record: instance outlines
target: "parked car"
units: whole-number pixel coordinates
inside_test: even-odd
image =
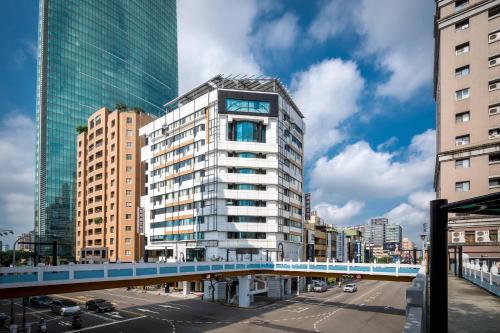
[[[6,322],[9,318],[9,316],[4,313],[0,313],[0,328],[4,326]]]
[[[86,302],[85,307],[88,310],[99,312],[113,311],[115,308],[111,303],[103,299],[94,299]]]
[[[31,297],[29,301],[31,307],[41,308],[45,308],[50,307],[53,301],[53,300],[51,297],[47,296],[33,296],[35,297]]]
[[[73,315],[77,314],[81,312],[81,308],[74,302],[70,300],[62,299],[60,300],[56,300],[52,302],[51,306],[51,310],[55,313],[59,314],[63,316],[68,315]]]
[[[327,286],[326,282],[322,281],[313,281],[312,286],[312,290],[315,292],[323,292],[327,291]]]
[[[356,284],[348,284],[344,287],[343,291],[346,292],[355,292],[357,291],[357,287]]]

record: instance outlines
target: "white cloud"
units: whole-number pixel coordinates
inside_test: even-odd
[[[297,16],[291,13],[285,13],[279,19],[265,23],[259,28],[259,32],[257,34],[255,43],[259,45],[264,45],[267,49],[279,51],[285,51],[293,46],[299,33],[298,18]]]
[[[0,163],[0,210],[0,216],[2,216],[2,228],[9,229],[13,229],[16,235],[34,229],[34,182],[35,178],[34,174],[35,138],[35,125],[33,121],[25,116],[18,114],[17,109],[15,113],[7,114],[3,119],[0,125],[0,156],[2,156],[2,163]],[[2,241],[12,243],[13,237],[7,238],[3,237]]]
[[[257,2],[253,0],[241,1],[221,0],[207,1],[185,0],[178,2],[178,42],[180,94],[218,74],[260,74],[262,71],[255,59],[255,55],[252,50],[252,26],[259,9]]]
[[[406,151],[406,157],[397,161],[398,153],[390,152],[375,151],[366,141],[360,141],[348,146],[333,158],[323,157],[317,160],[311,174],[311,187],[315,197],[322,201],[338,201],[347,198],[364,202],[371,199],[390,198],[395,198],[408,195],[413,192],[429,186],[433,177],[435,154],[435,130],[428,130],[421,134],[414,136]]]
[[[325,220],[327,224],[343,225],[353,217],[359,214],[364,207],[364,203],[362,202],[351,200],[346,203],[345,205],[340,207],[336,205],[331,204],[324,202],[318,204],[313,207],[317,211],[319,216]]]
[[[419,236],[423,230],[423,223],[429,222],[429,201],[435,199],[435,191],[418,191],[411,194],[408,198],[408,202],[402,203],[383,215],[389,218],[390,223],[400,224],[402,227],[404,236],[408,237],[418,244]]]
[[[306,158],[311,158],[325,152],[331,147],[342,140],[343,135],[338,126],[348,118],[359,111],[357,103],[365,83],[355,62],[338,59],[328,59],[318,63],[314,64],[306,71],[296,73],[292,79],[291,89],[296,102],[303,112],[306,118]]]
[[[379,85],[377,93],[382,96],[391,96],[403,101],[408,100],[414,92],[432,81],[433,55],[431,51],[433,47],[433,21],[434,5],[432,1],[371,0],[350,1],[350,6],[343,6],[344,2],[337,0],[329,0],[321,9],[309,29],[311,36],[320,42],[337,35],[341,32],[354,31],[363,37],[362,44],[358,52],[365,58],[373,55],[375,63],[382,69],[390,73],[387,81]],[[350,19],[346,23],[346,17]]]

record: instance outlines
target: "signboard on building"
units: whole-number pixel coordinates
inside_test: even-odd
[[[314,246],[315,242],[315,235],[313,230],[307,230],[307,244],[313,244]]]
[[[384,251],[399,251],[400,247],[400,243],[396,242],[385,242],[383,246]]]
[[[145,220],[144,218],[145,212],[144,208],[140,207],[137,207],[137,226],[137,231],[139,234],[143,234],[145,233],[144,226]]]
[[[311,193],[306,193],[305,196],[305,218],[307,221],[310,220],[311,216]]]
[[[307,244],[306,251],[306,256],[308,261],[314,261],[315,256],[314,253],[314,244]]]

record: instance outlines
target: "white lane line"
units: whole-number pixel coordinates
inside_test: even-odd
[[[157,306],[168,308],[172,308],[174,309],[181,310],[181,308],[175,306],[163,304],[157,304]]]
[[[113,321],[115,322],[101,324],[88,327],[82,329],[69,331],[70,332],[78,332],[90,330],[97,328],[108,326],[112,325],[126,322],[134,320],[141,319],[146,317],[148,316],[143,315],[143,316],[132,318],[127,319],[119,321]]]
[[[159,314],[159,312],[148,310],[150,309],[138,308],[136,309],[142,312],[145,312],[150,313]]]

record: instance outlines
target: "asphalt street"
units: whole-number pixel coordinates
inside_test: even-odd
[[[166,296],[115,289],[56,295],[51,295],[56,298],[68,298],[78,302],[83,308],[85,301],[94,298],[103,298],[115,304],[116,311],[105,313],[99,313],[84,311],[82,317],[84,328],[78,331],[110,333],[115,332],[257,332],[261,333],[272,332],[389,332],[401,332],[405,322],[405,290],[410,284],[384,281],[359,281],[356,293],[345,293],[339,288],[333,288],[323,293],[305,293],[295,297],[278,301],[255,309],[243,309],[200,300],[192,297],[186,298],[179,296]],[[27,308],[26,322],[33,325],[32,333],[42,317],[46,320],[49,332],[78,332],[71,329],[71,317],[62,317],[53,313],[48,309],[37,309]],[[14,305],[17,325],[22,322],[22,299],[16,299]],[[0,312],[10,313],[10,301],[0,301]],[[5,327],[0,332],[8,332]]]

